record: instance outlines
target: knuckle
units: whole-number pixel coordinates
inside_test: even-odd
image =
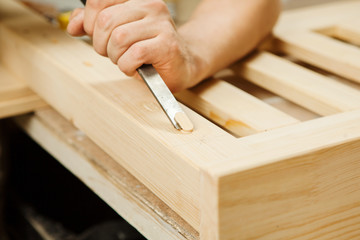
[[[105,10],[101,11],[98,16],[97,19],[97,24],[100,29],[107,29],[109,26],[111,22],[112,17],[110,13],[105,9]]]
[[[104,6],[103,5],[102,1],[96,0],[87,0],[86,2],[86,6],[93,9],[100,9]]]
[[[144,62],[146,59],[146,51],[145,47],[138,45],[136,45],[136,44],[132,46],[129,50],[134,59],[139,62]]]
[[[112,40],[114,45],[118,46],[123,42],[124,42],[125,39],[128,38],[129,34],[129,32],[123,28],[117,27],[119,28],[114,29],[114,32],[113,30],[111,38]]]
[[[148,1],[147,4],[148,7],[158,13],[164,12],[168,12],[168,9],[166,3],[162,0],[150,0],[152,1]]]
[[[119,61],[118,63],[118,67],[120,70],[121,71],[126,75],[128,76],[132,76],[134,71],[127,63],[126,65],[126,62]]]

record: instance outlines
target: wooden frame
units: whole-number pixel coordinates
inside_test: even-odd
[[[25,8],[10,0],[3,0],[0,4],[0,62],[14,73],[66,118],[87,134],[91,139],[153,192],[195,229],[200,232],[200,239],[292,239],[327,238],[348,239],[359,234],[360,160],[360,95],[358,86],[340,78],[334,79],[311,67],[306,68],[274,53],[281,53],[357,82],[360,77],[360,52],[358,48],[331,38],[332,36],[356,44],[360,32],[349,23],[353,19],[359,19],[360,1],[345,1],[302,10],[295,10],[284,14],[274,32],[275,37],[267,51],[261,50],[246,61],[233,66],[233,72],[282,97],[274,96],[286,104],[285,98],[301,106],[284,113],[267,104],[266,98],[261,102],[235,86],[243,84],[240,78],[230,85],[221,80],[214,80],[180,94],[178,99],[192,99],[189,105],[198,112],[185,108],[195,125],[195,131],[191,134],[183,134],[174,130],[143,83],[123,75],[108,60],[98,56],[87,44],[71,38]],[[294,118],[294,109],[313,116],[313,120],[304,121]],[[232,101],[233,96],[241,100],[241,107]],[[206,117],[219,125],[214,124],[202,116]]]

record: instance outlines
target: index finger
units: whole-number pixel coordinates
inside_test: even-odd
[[[94,35],[93,34],[95,23],[97,19],[99,12],[108,7],[128,1],[129,0],[87,0],[86,3],[84,17],[84,29],[86,33],[90,36]]]

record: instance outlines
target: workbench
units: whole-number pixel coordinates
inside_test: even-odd
[[[82,68],[92,67],[94,63],[81,60],[81,64],[70,67],[76,74],[55,64],[48,66],[58,71],[59,76],[76,89],[65,90],[62,85],[51,79],[46,83],[49,72],[33,71],[24,63],[18,75],[5,68],[0,68],[1,79],[11,79],[12,86],[0,100],[0,116],[4,117],[36,110],[33,114],[13,118],[29,135],[146,237],[152,239],[236,239],[240,236],[268,239],[281,238],[306,239],[314,236],[329,239],[335,234],[345,239],[351,236],[358,236],[359,188],[358,158],[360,133],[359,129],[360,105],[359,84],[348,81],[359,82],[359,63],[355,60],[350,67],[345,58],[360,59],[357,47],[334,41],[338,39],[358,45],[359,32],[346,21],[337,26],[326,17],[314,23],[310,19],[312,10],[294,13],[294,22],[300,16],[309,21],[297,22],[301,34],[292,31],[290,25],[275,30],[275,37],[260,47],[258,52],[243,62],[235,64],[230,75],[227,71],[219,73],[217,77],[193,89],[178,94],[177,98],[197,112],[185,108],[196,125],[194,146],[187,146],[187,137],[175,134],[173,129],[160,127],[166,120],[152,102],[140,107],[141,102],[122,106],[126,111],[118,113],[114,109],[111,100],[120,102],[131,99],[130,95],[110,92],[129,85],[129,90],[140,89],[136,96],[148,100],[150,95],[141,96],[142,86],[125,79],[122,83],[113,85],[115,70],[89,52],[81,44],[73,43],[90,59],[98,62],[99,68],[88,72],[95,74],[89,80],[91,88],[78,78],[83,72],[75,68],[83,64]],[[133,140],[143,133],[144,139],[139,145],[151,146],[137,155],[136,150],[127,152],[125,160],[121,159],[121,150],[117,150],[106,127],[112,126],[110,130],[122,131],[120,126],[97,113],[105,113],[104,106],[136,134]],[[58,33],[54,31],[45,36],[46,46],[54,57],[58,56],[57,52],[51,52],[52,47],[56,48]],[[86,107],[86,113],[76,113],[85,106],[72,91],[80,91],[94,106],[94,111]],[[161,177],[147,175],[147,165],[155,164]],[[31,54],[14,43],[1,40],[29,58]],[[342,15],[329,5],[325,12],[329,12],[336,20],[342,20]],[[96,77],[100,72],[109,79],[105,88]],[[61,113],[57,113],[27,87],[28,85]],[[245,111],[233,103],[235,95],[245,106],[245,110],[254,109],[258,111]],[[234,157],[242,155],[243,158],[254,158],[250,165],[246,165]],[[158,141],[167,146],[157,150],[148,142]],[[45,64],[42,52],[31,49],[38,60]],[[16,34],[27,36],[26,29],[14,27]],[[45,85],[59,88],[59,94],[42,88]],[[5,51],[3,60],[16,61],[9,52]],[[93,93],[93,86],[103,94],[110,97],[105,99]],[[90,132],[92,139],[98,143],[109,143],[110,146],[95,144],[83,132]],[[90,130],[104,122],[108,124],[95,133]],[[133,156],[136,166],[120,165],[121,160],[127,165]],[[240,147],[220,145],[234,140]],[[236,217],[243,212],[250,218],[241,221]],[[234,79],[233,72],[252,83]],[[166,175],[163,170],[170,171],[169,184],[164,182]],[[7,29],[14,26],[10,24],[2,30],[17,40]],[[136,124],[137,130],[131,123],[137,116],[140,120]],[[338,55],[330,50],[325,56],[323,49],[338,50]],[[313,49],[307,40],[319,43]],[[75,110],[70,112],[66,107],[73,103]],[[256,235],[262,225],[264,232],[260,237]],[[36,34],[29,36],[32,41],[38,41]],[[19,78],[30,77],[25,84]],[[232,159],[226,159],[226,152],[230,152]],[[308,31],[314,24],[317,32]],[[240,229],[241,224],[249,224],[247,228]],[[300,223],[305,219],[311,219],[310,223]],[[137,161],[148,154],[149,159]],[[224,162],[215,162],[221,157],[225,158]],[[288,77],[295,77],[296,81],[288,81]],[[276,47],[277,55],[269,50]],[[190,152],[197,147],[200,153]],[[178,152],[186,148],[190,153]],[[274,118],[265,118],[265,112]],[[200,156],[209,162],[200,162]],[[249,97],[248,92],[260,100]],[[358,7],[358,1],[353,1],[354,6]],[[218,106],[223,100],[225,107]],[[244,89],[240,93],[233,89]],[[96,101],[89,97],[96,95]],[[66,103],[58,103],[60,98]],[[125,142],[122,151],[128,146]],[[87,123],[89,118],[95,122]],[[80,131],[73,124],[84,130]],[[166,154],[160,157],[159,152]],[[238,118],[242,121],[231,120]]]
[[[32,114],[25,115],[13,118],[24,131],[54,157],[65,167],[75,175],[100,197],[121,216],[136,228],[148,239],[199,239],[198,233],[173,211],[142,184],[117,163],[87,137],[84,133],[77,129],[54,110],[49,107],[37,110]]]

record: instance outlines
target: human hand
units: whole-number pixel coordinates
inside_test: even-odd
[[[117,64],[121,71],[130,76],[136,75],[136,69],[145,64],[152,64],[162,77],[170,89],[174,92],[193,86],[198,80],[198,68],[202,62],[200,58],[181,37],[178,33],[165,3],[161,0],[88,0],[85,9],[76,9],[72,15],[67,29],[70,34],[76,36],[87,34],[92,37],[94,49],[101,55],[109,57],[113,63]]]

